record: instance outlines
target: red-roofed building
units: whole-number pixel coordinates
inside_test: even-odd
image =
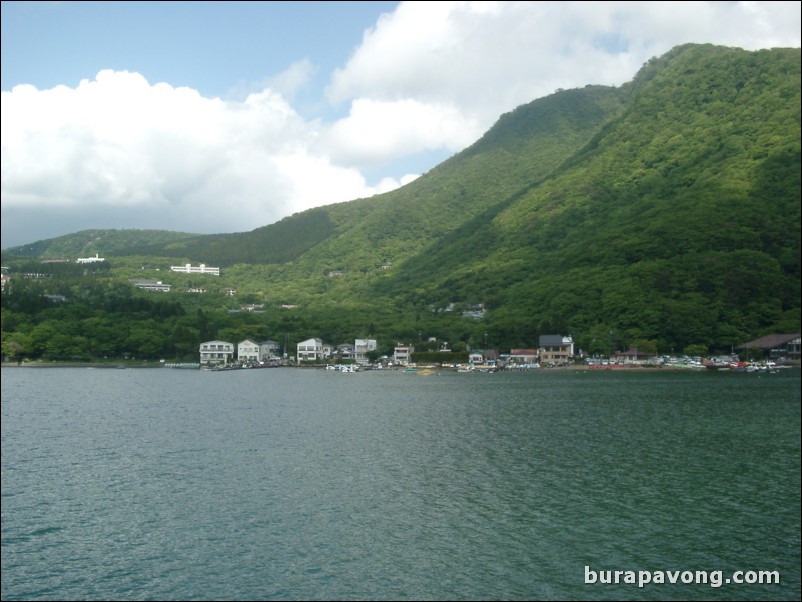
[[[515,364],[533,363],[537,362],[537,350],[531,349],[511,349],[509,357],[509,362]]]

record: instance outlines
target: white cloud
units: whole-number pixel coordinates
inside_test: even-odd
[[[647,59],[664,53],[672,47],[686,42],[711,43],[754,49],[780,45],[800,46],[800,7],[798,2],[620,2],[403,2],[393,14],[383,15],[374,28],[366,32],[362,43],[346,65],[334,72],[327,94],[332,102],[357,102],[365,97],[390,103],[409,99],[434,106],[451,106],[476,118],[482,131],[488,128],[501,113],[562,88],[574,88],[590,84],[619,85],[631,79]]]
[[[397,180],[391,177],[384,177],[375,188],[373,193],[378,194],[392,191],[413,181],[419,177],[419,174],[406,174]]]
[[[369,195],[373,192],[356,169],[336,166],[324,156],[312,156],[308,150],[317,133],[277,94],[268,90],[248,96],[242,103],[204,98],[193,90],[161,84],[151,85],[137,73],[102,71],[94,81],[83,81],[74,89],[63,87],[40,91],[24,85],[2,93],[2,200],[4,208],[40,206],[150,206],[170,215],[175,207],[186,213],[199,212],[209,216],[209,226],[226,222],[248,230],[312,206]],[[180,224],[170,223],[170,229],[180,229]],[[221,213],[231,213],[224,219],[217,219]]]
[[[397,158],[416,154],[422,151],[442,149],[454,152],[461,150],[479,138],[484,132],[474,117],[452,104],[424,103],[414,99],[408,99],[388,101],[360,98],[353,102],[348,116],[336,122],[323,135],[316,146],[343,164],[366,166],[385,163]]]
[[[143,227],[202,232],[246,231],[310,207],[383,193],[416,178],[418,174],[403,174],[395,161],[440,152],[446,157],[477,140],[501,114],[556,90],[594,84],[619,85],[630,80],[645,62],[684,42],[714,43],[751,49],[800,45],[800,2],[623,2],[404,2],[369,29],[347,63],[333,72],[325,96],[346,114],[333,122],[303,119],[291,103],[302,89],[307,99],[316,68],[308,59],[297,60],[281,73],[270,78],[262,90],[237,101],[204,97],[192,89],[150,83],[136,72],[104,71],[72,88],[60,86],[45,91],[24,85],[2,93],[2,185],[3,245],[21,244],[38,238],[15,239],[5,217],[17,218],[17,224],[35,227],[37,207],[62,218],[38,239],[71,232],[88,227]],[[366,182],[367,171],[378,174],[376,185]],[[68,224],[69,208],[75,208],[75,228]]]

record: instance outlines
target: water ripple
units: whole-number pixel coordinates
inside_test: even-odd
[[[444,373],[428,378],[400,373],[365,373],[346,378],[326,371],[264,370],[219,375],[177,370],[4,370],[2,382],[2,599],[258,600],[631,599],[800,599],[800,374],[759,381],[728,375],[520,373],[491,375]],[[585,585],[584,566],[600,570],[781,570],[782,584],[729,587],[691,586],[637,587]]]

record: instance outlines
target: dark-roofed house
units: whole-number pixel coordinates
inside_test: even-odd
[[[764,359],[779,360],[800,360],[800,333],[794,334],[771,334],[745,343],[737,347],[738,350],[761,349],[763,354]]]
[[[541,335],[539,338],[539,347],[538,351],[541,362],[560,363],[564,363],[569,361],[573,358],[574,352],[574,344],[571,336],[555,335]]]
[[[657,354],[650,352],[640,351],[636,346],[625,351],[614,352],[613,356],[616,362],[629,363],[638,362],[652,358]]]

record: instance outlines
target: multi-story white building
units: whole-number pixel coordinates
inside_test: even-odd
[[[325,359],[325,347],[321,339],[317,338],[313,338],[301,342],[297,344],[297,361],[315,361]]]
[[[183,266],[170,266],[171,271],[182,273],[197,274],[209,274],[219,276],[220,274],[220,267],[209,267],[204,264],[200,264],[197,268],[190,264],[186,264]]]
[[[229,363],[233,360],[234,352],[234,344],[229,342],[216,340],[201,343],[199,350],[200,356],[200,361],[201,365],[206,365],[225,364]]]
[[[404,345],[400,343],[394,347],[394,361],[405,366],[411,362],[411,356],[415,350],[414,346],[408,345]]]
[[[369,352],[377,349],[377,341],[372,339],[356,339],[354,346],[354,358],[357,363],[361,364],[365,364],[369,362],[367,355]]]

